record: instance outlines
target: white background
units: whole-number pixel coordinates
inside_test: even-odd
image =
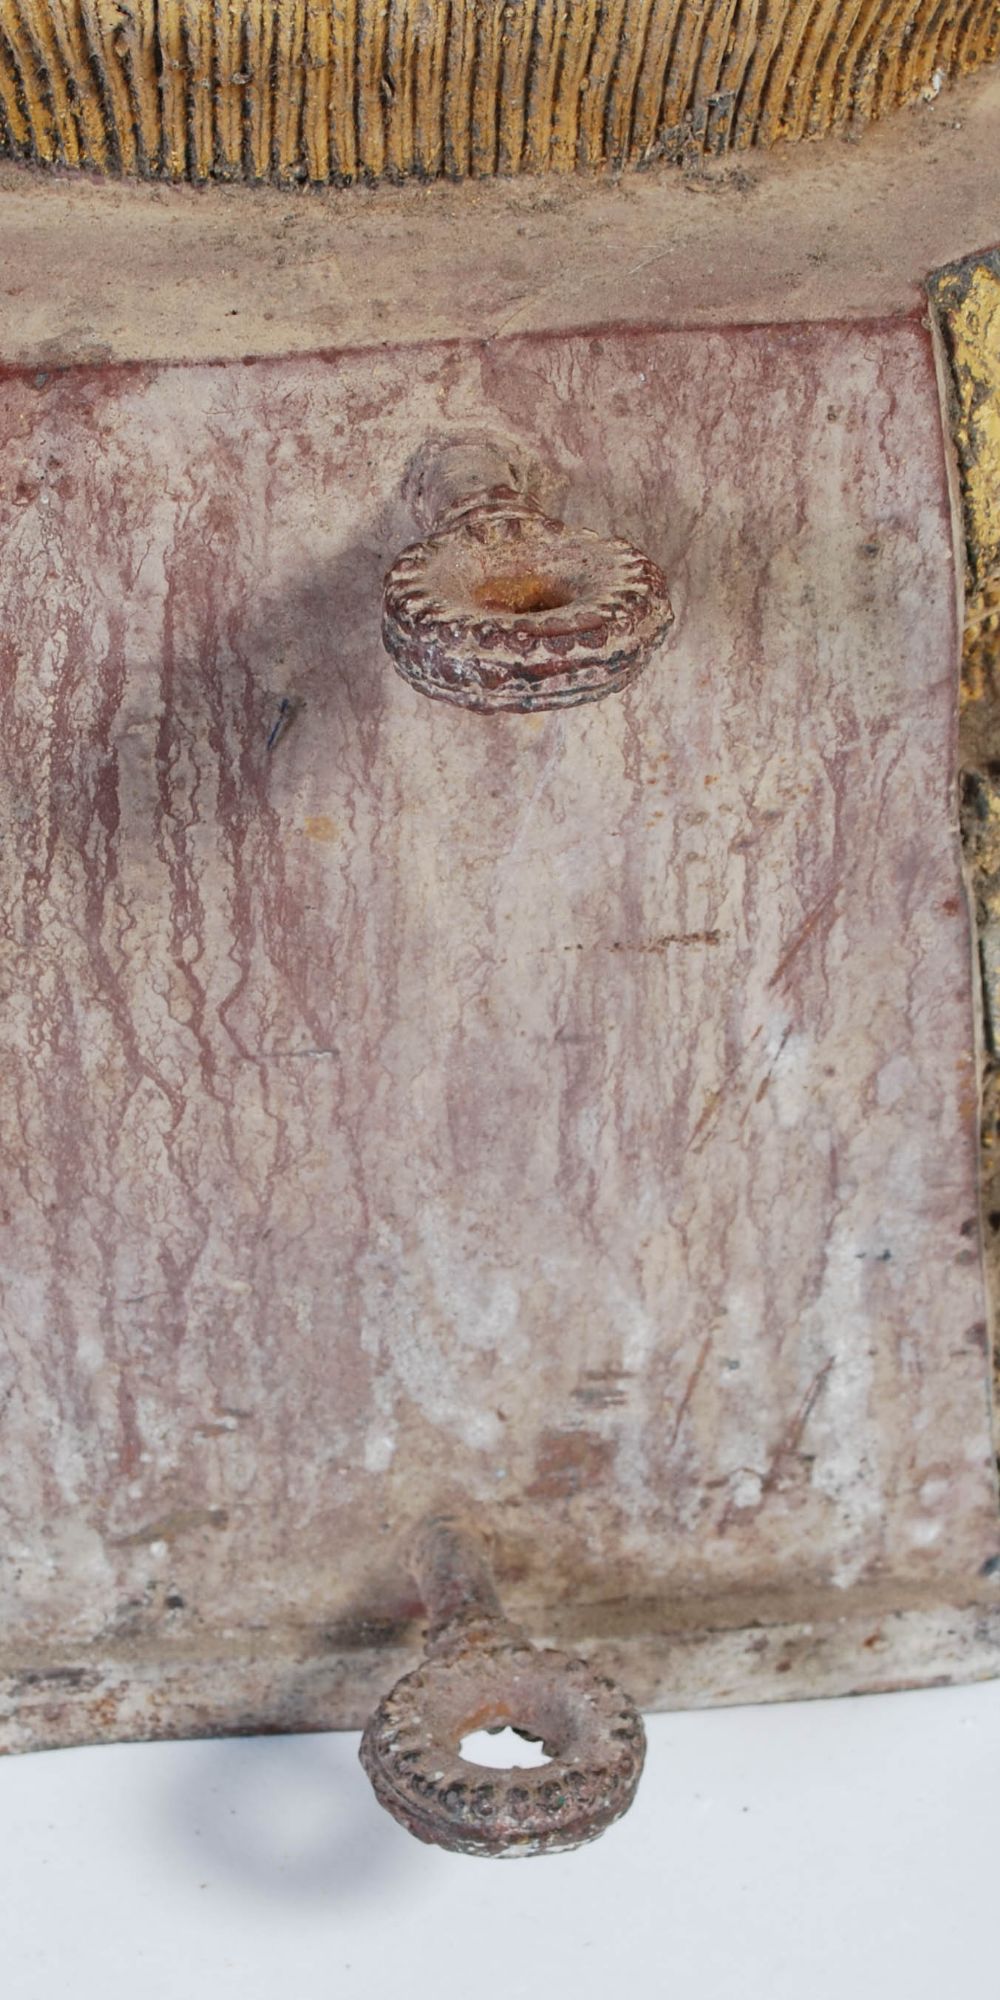
[[[9,1759],[0,1765],[0,1984],[4,2000],[325,2000],[332,1995],[394,2000],[613,2000],[626,1995],[681,2000],[967,2000],[1000,1988],[1000,1683],[977,1687],[793,1706],[665,1715],[650,1719],[648,1768],[632,1813],[597,1844],[574,1855],[496,1863],[421,1848],[378,1809],[356,1760],[357,1737],[340,1735],[100,1748]]]

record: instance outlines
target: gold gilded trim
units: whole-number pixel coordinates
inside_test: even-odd
[[[938,0],[655,0],[0,0],[0,152],[42,163],[177,180],[242,179],[294,184],[619,167],[664,159],[681,162],[838,129],[939,91],[944,81],[1000,57],[1000,5],[988,0],[943,7]]]
[[[960,753],[962,771],[962,830],[976,921],[983,1007],[982,1124],[983,1230],[994,1318],[1000,1310],[1000,255],[998,251],[946,268],[934,276],[930,289],[950,361],[952,433],[959,463],[966,558]],[[1000,1344],[994,1344],[998,1409],[1000,1413]]]

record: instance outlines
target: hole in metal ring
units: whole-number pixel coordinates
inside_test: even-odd
[[[489,576],[473,588],[472,597],[477,606],[488,611],[521,613],[544,612],[564,608],[574,600],[569,585],[534,572]]]
[[[460,1745],[460,1755],[464,1762],[502,1770],[537,1768],[551,1761],[538,1738],[525,1734],[506,1724],[492,1729],[477,1728],[465,1736]]]

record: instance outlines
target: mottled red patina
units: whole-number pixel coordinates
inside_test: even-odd
[[[506,1603],[530,1632],[607,1665],[642,1702],[751,1698],[982,1671],[997,1661],[997,1521],[977,1218],[976,1080],[971,952],[953,793],[957,652],[955,545],[933,344],[919,315],[840,325],[559,333],[220,364],[9,370],[0,385],[0,712],[3,966],[2,1737],[11,1748],[117,1734],[362,1722],[375,1695],[418,1656],[418,1604],[402,1553],[411,1523],[462,1498],[491,1529]],[[514,435],[561,480],[568,528],[625,537],[667,576],[678,617],[667,656],[612,702],[482,722],[407,688],[380,646],[381,579],[413,530],[402,481],[427,436],[473,428]]]

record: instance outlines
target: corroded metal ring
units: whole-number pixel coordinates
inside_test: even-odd
[[[589,702],[626,688],[642,669],[673,620],[665,578],[656,564],[625,540],[609,538],[549,518],[524,494],[494,491],[454,510],[435,533],[405,549],[387,573],[383,595],[382,639],[400,674],[423,693],[478,711],[527,711]]]
[[[627,1810],[637,1789],[645,1754],[645,1734],[639,1713],[621,1690],[582,1661],[548,1649],[538,1649],[515,1637],[445,1650],[400,1680],[371,1716],[362,1741],[360,1758],[381,1804],[417,1838],[458,1852],[499,1857],[564,1851],[597,1837]],[[459,1745],[471,1730],[506,1726],[540,1740],[551,1762],[533,1769],[494,1770],[462,1759]]]

